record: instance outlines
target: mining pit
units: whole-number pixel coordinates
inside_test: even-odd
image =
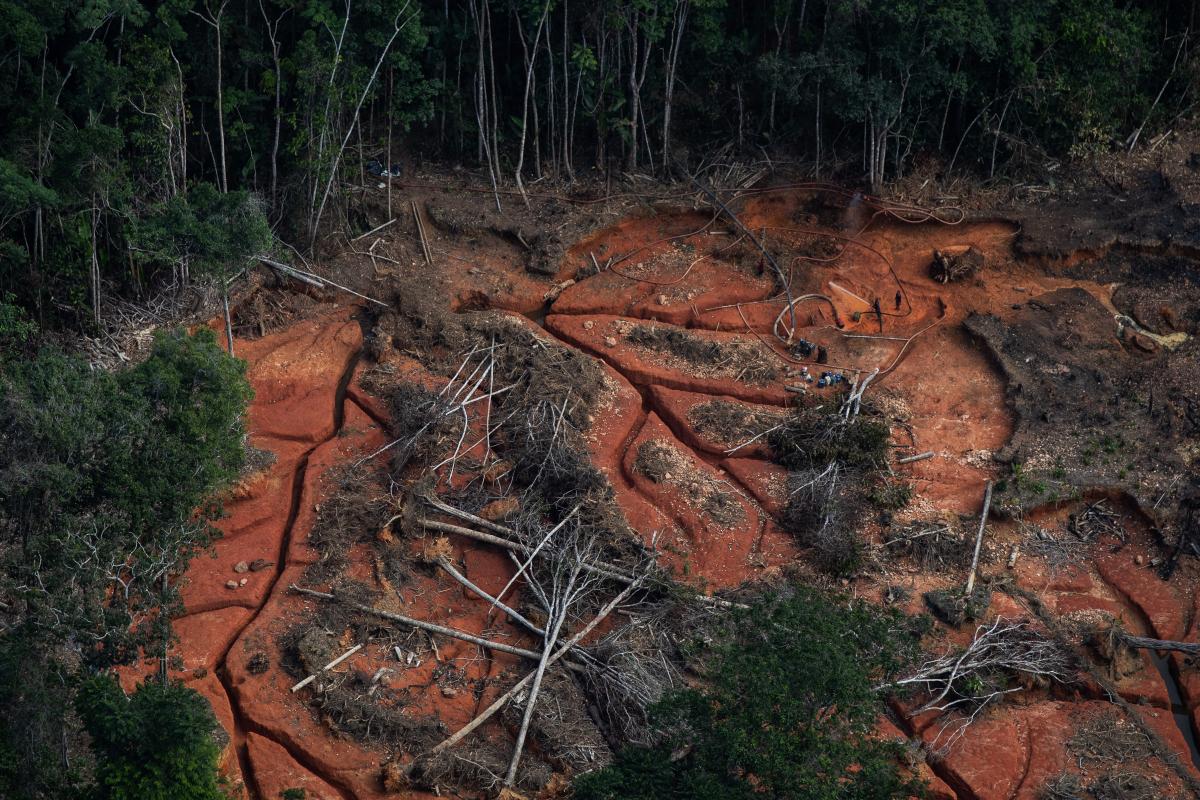
[[[1040,209],[1039,218],[898,205],[815,184],[722,191],[740,226],[688,187],[656,197],[608,197],[589,202],[507,196],[499,213],[490,194],[396,184],[395,224],[335,248],[315,268],[383,305],[258,271],[234,300],[235,353],[246,361],[255,396],[249,412],[250,445],[262,453],[226,502],[221,539],[180,578],[186,613],[178,619],[170,672],[209,698],[227,736],[223,768],[242,796],[276,799],[299,787],[307,798],[495,797],[524,712],[519,700],[433,759],[429,750],[468,723],[537,664],[518,651],[540,651],[541,641],[516,616],[498,612],[452,573],[494,596],[512,580],[522,559],[456,528],[509,538],[534,528],[523,487],[542,485],[563,514],[583,491],[601,499],[577,511],[597,559],[632,572],[648,559],[717,609],[794,578],[926,614],[926,595],[962,587],[988,481],[995,491],[979,564],[988,618],[1026,619],[1060,633],[1118,625],[1132,635],[1194,643],[1200,619],[1194,547],[1200,492],[1194,464],[1200,449],[1200,269],[1181,235],[1068,233],[1071,207]],[[990,707],[956,738],[954,714],[911,714],[922,698],[894,701],[878,733],[927,745],[908,766],[929,781],[931,797],[982,800],[1042,797],[1075,781],[1131,780],[1151,797],[1187,796],[1199,778],[1200,675],[1188,657],[1117,648],[1099,652],[1071,685],[1032,685]],[[792,533],[796,474],[778,461],[773,437],[795,406],[837,408],[865,381],[861,413],[886,427],[889,450],[872,490],[903,493],[901,502],[848,504],[848,522],[863,543],[852,571],[822,572],[813,542]],[[563,797],[571,775],[603,764],[640,729],[604,703],[577,671],[550,668],[513,789],[528,797]],[[652,626],[634,612],[610,614],[584,641],[600,653],[629,626]],[[935,622],[924,643],[934,654],[970,641],[978,624]],[[549,618],[521,580],[504,598],[534,628]],[[368,609],[430,623],[509,646],[508,653],[402,623]],[[622,587],[613,581],[566,628],[572,634]],[[388,218],[384,192],[367,192],[372,223]],[[1135,735],[1142,749],[1105,750],[1115,735]],[[692,623],[675,614],[654,635]],[[1092,233],[1121,217],[1096,213]],[[688,681],[685,666],[663,680]]]

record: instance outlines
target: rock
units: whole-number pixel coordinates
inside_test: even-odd
[[[665,306],[669,304],[669,298],[664,294],[659,294],[657,298],[657,303],[661,306]]]
[[[274,562],[262,558],[258,558],[249,563],[249,568],[251,572],[257,572],[267,568],[273,566]]]
[[[458,696],[458,690],[452,687],[447,686],[443,686],[440,690],[443,697],[448,698],[452,698]]]
[[[248,579],[246,578],[242,578],[239,582],[239,586],[244,586],[248,583]]]
[[[1145,560],[1143,556],[1139,554],[1135,557],[1134,561],[1137,566],[1141,566],[1144,565]]]
[[[233,571],[240,574],[249,571],[249,564],[245,561],[239,561],[233,566]]]
[[[604,342],[607,347],[615,347],[617,344],[617,339],[612,336],[605,336]]]
[[[231,590],[235,590],[239,587],[239,583],[235,580],[228,580],[225,584],[226,588]]]
[[[590,331],[594,328],[595,322],[591,320],[588,320],[583,323],[583,328]]]

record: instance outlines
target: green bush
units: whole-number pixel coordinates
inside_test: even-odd
[[[212,735],[217,723],[209,704],[200,694],[180,684],[144,683],[128,698],[114,679],[108,676],[99,676],[84,683],[77,696],[76,706],[92,739],[92,748],[96,759],[94,788],[91,795],[96,800],[223,800],[226,796],[220,788],[218,766],[220,751]]]
[[[94,370],[84,361],[47,348],[28,361],[0,361],[0,568],[6,605],[0,642],[0,707],[21,712],[0,716],[0,796],[17,798],[76,797],[64,757],[64,742],[71,741],[71,766],[80,764],[81,740],[72,734],[70,699],[81,667],[100,668],[133,661],[144,647],[157,654],[169,639],[168,621],[179,600],[176,590],[164,577],[183,572],[190,558],[211,541],[215,491],[235,477],[243,462],[244,412],[250,393],[242,364],[226,355],[206,328],[192,337],[179,332],[160,334],[147,361],[120,374]]]
[[[871,737],[882,706],[874,686],[898,672],[914,655],[915,643],[900,614],[800,587],[791,596],[768,600],[733,616],[712,645],[702,645],[699,654],[707,685],[673,694],[654,709],[654,718],[663,733],[660,745],[625,749],[612,766],[580,777],[574,782],[577,800],[753,800],[764,797],[803,800],[900,798],[922,793],[922,786],[898,774],[898,746]]]

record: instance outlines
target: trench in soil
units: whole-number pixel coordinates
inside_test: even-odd
[[[277,739],[261,726],[253,724],[242,711],[227,665],[228,654],[241,640],[243,633],[252,626],[274,595],[287,563],[289,549],[304,493],[304,487],[310,458],[316,450],[339,435],[344,426],[347,389],[362,354],[361,347],[351,352],[334,389],[333,418],[333,430],[329,436],[313,444],[302,453],[292,474],[290,486],[290,499],[287,517],[269,584],[261,600],[247,619],[238,629],[217,661],[214,671],[228,700],[232,712],[235,730],[230,733],[243,780],[251,797],[265,797],[255,779],[248,754],[246,736],[250,731],[280,745],[298,763],[334,787],[344,799],[349,800],[355,796],[350,788],[333,775],[324,774],[303,751]]]

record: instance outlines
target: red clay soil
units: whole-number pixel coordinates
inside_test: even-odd
[[[774,285],[720,221],[684,240],[660,241],[713,223],[711,214],[681,212],[634,217],[593,233],[569,249],[559,280],[595,255],[600,265],[634,250],[636,255],[564,289],[545,320],[546,336],[595,356],[604,366],[607,388],[586,434],[590,458],[607,478],[632,528],[657,544],[679,577],[715,589],[733,587],[805,557],[775,522],[786,503],[787,477],[761,442],[728,455],[729,444],[698,431],[688,412],[714,398],[778,412],[796,398],[787,369],[800,365],[770,333],[782,302],[765,303]],[[382,764],[394,755],[336,734],[289,688],[296,678],[282,671],[279,633],[314,616],[319,602],[286,591],[316,556],[308,544],[318,505],[329,491],[327,472],[385,444],[386,407],[359,386],[362,333],[351,308],[336,308],[266,338],[235,343],[257,394],[250,410],[251,444],[276,455],[273,465],[242,483],[227,506],[214,556],[195,559],[182,586],[187,613],[177,621],[179,675],[209,698],[231,740],[224,767],[254,797],[276,799],[285,788],[306,788],[309,798],[383,797]],[[978,513],[985,480],[999,477],[993,457],[1015,429],[1001,372],[960,324],[973,311],[997,313],[1058,287],[1080,286],[1108,304],[1110,287],[1045,275],[1042,268],[1013,257],[1014,227],[1008,224],[914,225],[880,220],[850,243],[836,262],[793,258],[783,266],[793,277],[793,295],[820,293],[832,300],[800,303],[796,335],[824,346],[830,363],[812,370],[880,371],[875,393],[893,420],[897,456],[933,450],[934,458],[891,468],[916,485],[910,518]],[[1006,575],[1065,621],[1111,614],[1133,633],[1196,640],[1200,598],[1188,586],[1164,584],[1150,568],[1157,551],[1148,532],[1135,526],[1126,544],[1099,541],[1086,556],[1056,571],[1026,553],[1007,571],[1005,559],[1024,534],[1009,520],[990,527],[984,572]],[[1036,689],[983,715],[970,732],[921,766],[935,797],[983,800],[1037,797],[1044,783],[1062,772],[1085,772],[1068,747],[1080,716],[1109,708],[1098,687],[1086,683],[1058,695]],[[343,676],[397,668],[392,688],[405,692],[405,713],[456,730],[511,682],[519,660],[439,637],[438,653],[407,667],[377,645],[366,646],[336,671]],[[444,575],[432,570],[389,592],[392,610],[525,646],[534,642]],[[444,269],[461,309],[484,305],[534,313],[551,282],[529,278],[513,252],[476,266],[456,262]],[[1173,717],[1165,683],[1148,658],[1141,668],[1114,678],[1116,686],[1187,765],[1191,756]],[[746,225],[778,243],[800,242],[813,222],[802,194],[753,196],[738,211]],[[628,341],[631,328],[648,324],[736,350],[742,360],[705,367]],[[962,574],[923,573],[902,564],[884,563],[879,574],[855,577],[852,592],[879,599],[886,585],[901,584],[913,592],[905,608],[921,611],[920,592],[960,584]],[[508,560],[483,547],[453,539],[453,559],[483,589],[497,591],[513,573]],[[984,253],[985,267],[966,281],[941,285],[927,276],[932,250],[972,245]],[[904,733],[881,721],[881,734],[934,741],[939,725],[899,715]],[[1187,706],[1200,718],[1200,681],[1181,659],[1173,662]],[[380,583],[370,555],[364,546],[350,552],[351,576]],[[1145,768],[1166,796],[1182,788],[1179,779],[1156,760]],[[466,690],[445,690],[433,672],[444,665],[459,665]],[[991,613],[1027,617],[1022,605],[996,592]],[[777,377],[758,381],[743,374],[759,358],[777,368]],[[1064,524],[1070,505],[1027,520],[1046,527]],[[433,380],[405,355],[393,365],[422,381]],[[804,386],[819,401],[840,402],[841,390]],[[272,562],[265,570],[234,572],[234,565],[259,559]],[[969,629],[943,632],[945,645],[969,640]],[[447,235],[434,243],[450,251],[456,243]]]

